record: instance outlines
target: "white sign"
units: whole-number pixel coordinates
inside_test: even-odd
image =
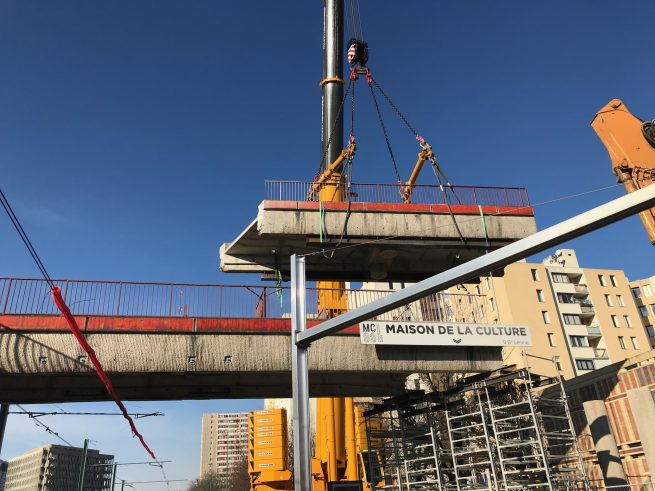
[[[360,323],[360,339],[362,344],[405,345],[460,346],[514,346],[519,347],[532,346],[531,332],[527,326],[456,323],[413,322],[397,321],[370,321]]]

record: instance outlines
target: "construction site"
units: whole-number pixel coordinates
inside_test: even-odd
[[[249,274],[257,279],[248,285],[121,282],[56,279],[49,275],[3,193],[3,206],[44,277],[40,278],[0,278],[0,364],[1,436],[10,405],[113,400],[128,418],[121,400],[292,398],[288,409],[262,409],[248,413],[248,472],[251,491],[367,491],[654,490],[655,432],[648,429],[655,416],[655,361],[645,333],[631,338],[637,357],[617,363],[606,354],[582,272],[553,272],[577,281],[557,299],[575,306],[577,346],[595,350],[592,357],[607,361],[567,381],[559,358],[536,355],[545,334],[527,323],[500,317],[496,287],[511,264],[637,213],[647,233],[633,240],[655,241],[655,125],[635,117],[621,100],[601,101],[590,125],[608,151],[611,170],[625,189],[626,195],[539,231],[527,188],[452,183],[431,138],[419,131],[378,81],[374,64],[383,62],[362,36],[357,0],[323,0],[323,72],[321,78],[321,158],[315,175],[285,176],[300,180],[267,180],[261,202],[252,205],[252,220],[218,246],[220,274]],[[353,183],[353,166],[371,164],[358,161],[356,125],[361,96],[369,94],[397,183]],[[416,142],[416,157],[394,154],[383,113],[391,114]],[[131,430],[156,463],[155,456],[130,419]],[[605,406],[620,398],[630,402],[608,415]],[[623,443],[617,429],[625,424],[635,433]],[[346,39],[345,23],[357,37]],[[51,291],[54,303],[42,300]]]

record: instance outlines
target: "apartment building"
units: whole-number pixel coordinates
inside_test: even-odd
[[[222,474],[229,474],[237,466],[244,462],[247,457],[248,435],[248,413],[204,413],[202,419],[201,458],[200,472],[201,478],[213,473]]]
[[[8,462],[0,459],[0,491],[4,491],[5,488],[6,476],[8,466]]]
[[[566,378],[574,377],[642,353],[650,349],[648,338],[642,326],[629,282],[622,270],[580,268],[575,250],[562,248],[543,260],[541,264],[518,262],[506,267],[503,277],[483,276],[479,285],[467,285],[467,289],[487,296],[487,319],[492,323],[528,325],[532,330],[533,346],[526,350],[528,364],[537,372],[548,375],[554,372],[553,359]],[[503,355],[508,364],[524,365],[523,349],[505,348]]]
[[[651,347],[655,347],[655,275],[649,278],[630,282],[632,296],[639,312],[639,318],[649,340]]]
[[[83,453],[83,448],[49,444],[29,451],[18,457],[9,460],[8,465],[4,491],[57,491],[78,489]],[[88,449],[83,486],[85,491],[110,491],[112,480],[113,455],[101,454],[98,450]]]

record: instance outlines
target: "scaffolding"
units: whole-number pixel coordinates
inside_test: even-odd
[[[456,387],[445,391],[428,393],[417,391],[385,401],[365,413],[370,450],[376,453],[375,463],[371,468],[371,489],[400,491],[551,490],[585,490],[589,488],[561,377],[544,377],[531,374],[527,367],[522,369],[505,369],[484,375],[462,379]]]

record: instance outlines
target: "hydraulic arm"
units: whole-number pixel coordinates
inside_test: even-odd
[[[630,193],[649,185],[655,184],[655,125],[653,121],[643,122],[633,115],[620,99],[614,99],[599,110],[590,123],[607,149],[610,155],[613,173],[617,176],[619,182],[623,184],[627,192]],[[640,217],[648,234],[651,243],[655,245],[655,207],[640,213]]]
[[[402,186],[401,193],[401,197],[404,203],[410,203],[410,197],[422,168],[426,161],[433,162],[435,158],[432,149],[429,144],[425,143],[422,147],[422,151],[418,153],[418,158],[409,180]]]

